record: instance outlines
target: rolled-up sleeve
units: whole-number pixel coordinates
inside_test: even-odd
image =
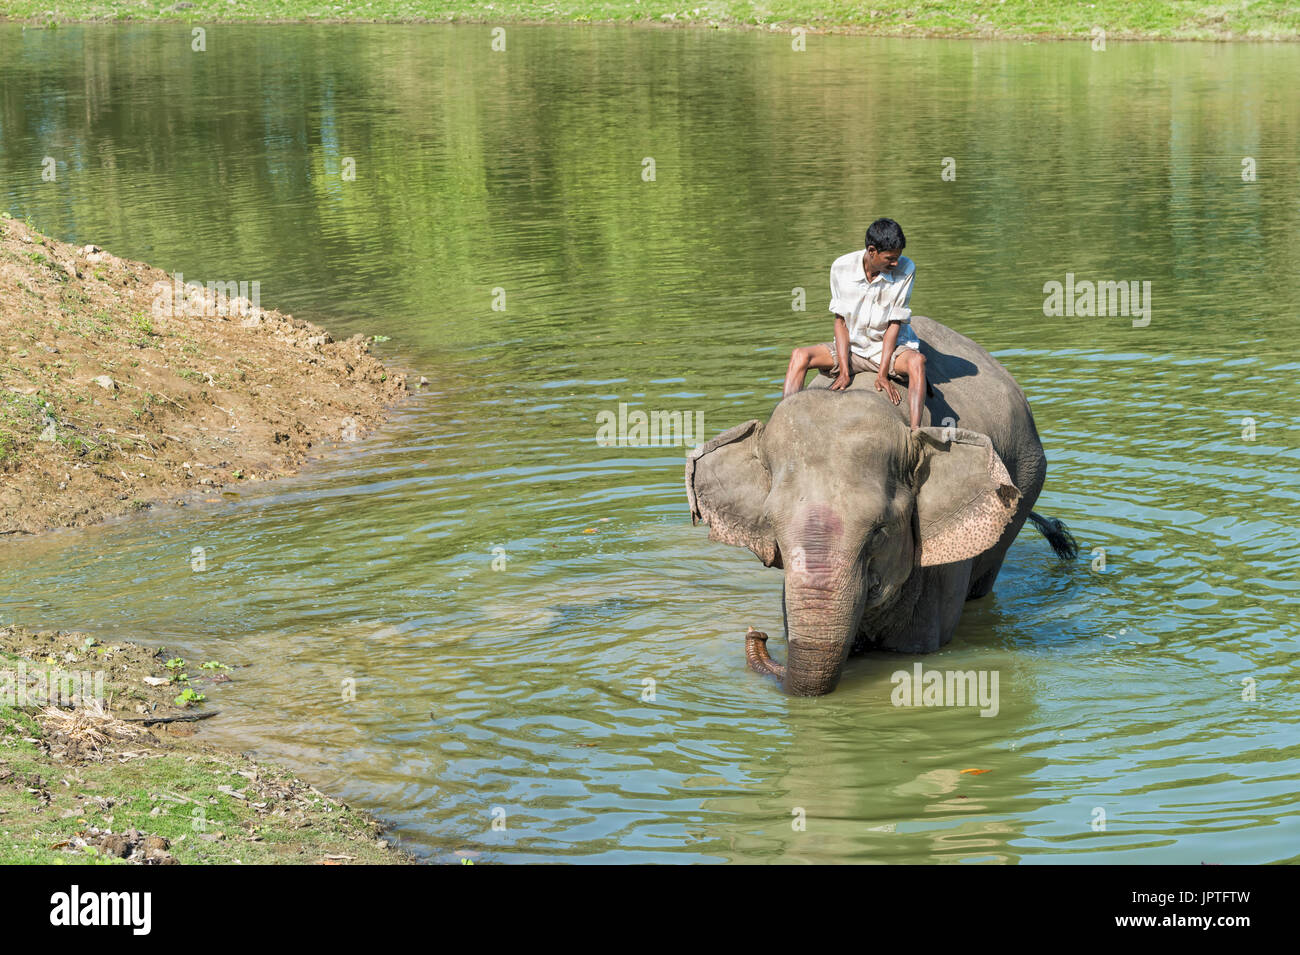
[[[910,325],[911,311],[909,307],[913,284],[914,271],[909,273],[901,282],[895,284],[892,297],[888,308],[887,321]]]
[[[847,317],[850,313],[850,309],[845,301],[841,298],[841,294],[836,270],[832,267],[830,274],[830,281],[831,299],[829,308],[830,312]]]

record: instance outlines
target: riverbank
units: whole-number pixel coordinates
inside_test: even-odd
[[[360,335],[338,343],[323,329],[248,301],[246,288],[178,284],[174,276],[89,245],[77,247],[55,240],[14,219],[0,217],[0,281],[9,292],[0,301],[0,529],[0,534],[33,533],[59,526],[82,526],[168,500],[178,505],[201,504],[226,485],[271,479],[291,472],[322,442],[355,440],[380,421],[405,392],[405,377],[382,366]]]
[[[19,534],[91,523],[163,501],[201,506],[226,485],[270,479],[290,472],[324,442],[357,440],[405,394],[405,377],[383,367],[360,336],[337,343],[321,328],[261,307],[237,286],[184,285],[162,271],[99,249],[59,242],[13,219],[0,218],[0,280],[8,291],[0,306],[0,534]],[[0,863],[123,861],[143,864],[313,862],[326,864],[410,862],[383,837],[380,824],[281,770],[195,741],[221,684],[239,677],[220,661],[184,661],[132,643],[103,645],[92,634],[0,628]]]
[[[1300,38],[1300,8],[1288,0],[1257,0],[1233,5],[1196,0],[1175,5],[1159,0],[877,0],[863,5],[840,0],[810,0],[770,5],[752,0],[688,0],[680,4],[655,0],[496,0],[490,4],[455,0],[344,0],[326,5],[305,0],[197,0],[167,4],[142,0],[11,0],[1,18],[40,25],[97,21],[134,22],[179,21],[196,24],[242,22],[448,22],[494,24],[517,23],[612,23],[733,29],[752,28],[787,31],[800,26],[813,33],[869,34],[878,36],[1031,39],[1094,39],[1094,30],[1103,30],[1107,39],[1295,41]]]
[[[204,716],[216,715],[209,698],[219,696],[220,685],[240,675],[219,661],[185,661],[132,643],[102,644],[86,633],[0,628],[0,863],[269,864],[406,864],[415,860],[386,839],[382,824],[274,766],[204,745],[200,739]]]

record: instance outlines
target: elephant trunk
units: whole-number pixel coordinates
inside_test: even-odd
[[[787,594],[786,609],[788,648],[786,671],[783,686],[791,695],[818,696],[831,692],[837,685],[856,633],[861,611],[857,592],[815,596],[810,605],[805,603],[809,595],[805,593]]]
[[[757,631],[751,627],[747,630],[745,649],[747,662],[751,670],[760,674],[773,676],[781,683],[785,682],[786,668],[773,660],[768,653],[765,642],[769,639],[768,634]]]
[[[831,692],[837,684],[861,619],[864,597],[861,587],[861,575],[851,566],[830,578],[814,582],[794,580],[787,576],[784,601],[788,644],[787,663],[783,666],[772,660],[766,649],[767,635],[750,629],[746,636],[746,656],[751,670],[777,678],[788,693],[803,696],[818,696]]]

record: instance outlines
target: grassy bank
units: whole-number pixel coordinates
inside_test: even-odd
[[[169,4],[148,0],[10,0],[3,13],[9,19],[37,23],[107,20],[119,21],[254,22],[277,21],[346,22],[397,21],[477,22],[636,23],[716,27],[807,28],[812,31],[864,33],[885,36],[990,37],[1061,39],[1091,38],[1094,27],[1104,30],[1108,39],[1295,40],[1300,37],[1300,6],[1290,0],[1234,0],[1225,3],[1196,0],[872,0],[861,4],[852,0],[817,0],[813,2],[764,3],[747,0],[557,0],[550,2],[507,0],[479,3],[451,0],[196,0]]]
[[[215,661],[184,661],[129,643],[102,645],[85,633],[0,628],[0,863],[209,864],[260,863],[387,864],[413,861],[385,838],[380,824],[280,769],[202,744],[202,721],[184,721],[212,713],[210,696],[219,697],[220,684],[239,675]],[[101,685],[90,674],[103,674]]]

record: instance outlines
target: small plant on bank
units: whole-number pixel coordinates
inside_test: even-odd
[[[154,328],[150,316],[144,312],[137,312],[131,317],[132,325],[142,336],[149,337],[156,336],[157,333]]]
[[[19,446],[16,436],[7,431],[0,431],[0,470],[7,469],[16,464],[19,458]]]

